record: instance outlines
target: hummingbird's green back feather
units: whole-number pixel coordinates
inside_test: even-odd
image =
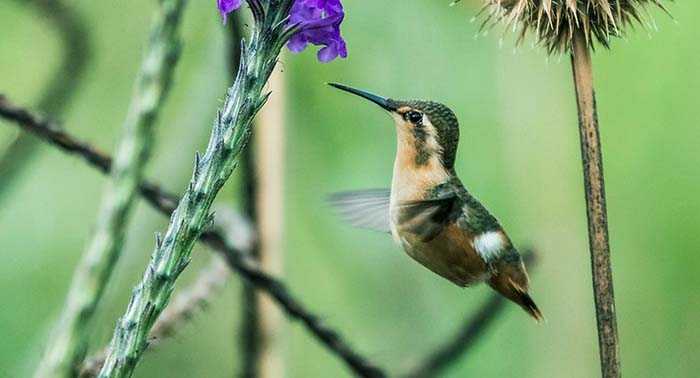
[[[501,226],[497,220],[464,186],[459,178],[455,175],[444,183],[436,186],[427,193],[427,198],[436,198],[448,196],[454,196],[459,204],[459,208],[464,210],[458,220],[471,233],[475,235],[491,231],[496,231],[501,230]]]

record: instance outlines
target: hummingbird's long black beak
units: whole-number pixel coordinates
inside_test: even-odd
[[[393,101],[389,99],[373,94],[369,92],[353,88],[342,84],[334,83],[327,83],[331,86],[346,92],[359,96],[372,102],[380,106],[384,109],[390,112],[393,112],[397,110],[397,107]]]

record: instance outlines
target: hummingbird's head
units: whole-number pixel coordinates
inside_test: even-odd
[[[413,100],[396,100],[379,96],[365,91],[334,83],[329,83],[333,87],[356,95],[366,99],[378,105],[390,113],[395,122],[400,143],[415,152],[414,156],[416,165],[424,165],[433,157],[437,157],[445,168],[452,169],[454,165],[459,137],[459,128],[458,121],[452,110],[443,104],[431,101]]]

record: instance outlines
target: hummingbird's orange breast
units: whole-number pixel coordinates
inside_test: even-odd
[[[402,232],[400,225],[396,231],[407,254],[430,270],[462,287],[485,281],[490,278],[491,273],[487,265],[471,244],[474,237],[454,223],[449,225],[435,238],[427,242],[421,241],[418,237],[407,232]]]

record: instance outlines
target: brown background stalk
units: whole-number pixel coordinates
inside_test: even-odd
[[[273,73],[268,82],[268,89],[274,93],[264,108],[259,112],[250,145],[245,150],[241,161],[242,175],[242,206],[246,215],[251,221],[258,237],[251,254],[258,260],[260,268],[266,272],[279,277],[283,272],[282,233],[283,229],[284,139],[284,80],[282,72],[278,69]],[[284,316],[269,296],[258,292],[253,285],[245,283],[243,287],[241,308],[240,341],[242,361],[241,375],[248,377],[276,378],[285,376],[284,347],[282,338],[284,329]],[[246,20],[239,15],[230,20],[229,30],[230,48],[229,62],[232,73],[238,66],[238,42],[243,35],[242,26]]]
[[[240,353],[236,352],[240,359],[241,367],[239,375],[246,377],[258,377],[257,361],[261,347],[261,333],[258,327],[260,314],[256,302],[257,294],[255,288],[249,282],[243,282],[241,293],[241,321],[237,328],[238,336],[238,343],[236,351],[240,350]],[[240,165],[241,171],[241,193],[240,200],[243,213],[249,220],[254,229],[258,231],[256,198],[257,186],[257,178],[255,164],[253,142],[243,152]],[[259,258],[260,243],[258,234],[249,253],[257,262]],[[257,135],[253,134],[251,138],[251,143],[255,140]],[[254,128],[257,130],[258,125]]]
[[[589,44],[583,31],[577,28],[572,41],[572,67],[577,100],[582,159],[583,163],[585,194],[587,207],[588,229],[591,256],[593,285],[596,310],[602,377],[620,377],[620,356],[615,308],[605,195],[602,155],[593,80],[591,55]]]
[[[261,346],[260,330],[258,329],[259,315],[259,310],[256,304],[257,295],[254,286],[248,282],[243,282],[241,293],[240,307],[241,317],[240,323],[237,328],[237,345],[234,345],[234,356],[239,360],[241,367],[237,375],[245,377],[258,377],[258,371],[256,362]],[[257,207],[256,203],[257,181],[254,153],[254,142],[257,134],[253,134],[247,147],[241,152],[240,165],[241,178],[240,189],[240,204],[244,215],[250,222],[253,229],[257,232],[258,228],[257,221]],[[230,15],[227,27],[228,31],[227,35],[229,52],[228,61],[228,68],[234,82],[237,69],[240,63],[240,42],[245,35],[243,26],[247,21],[240,11]],[[259,256],[259,238],[257,234],[251,246],[249,255],[257,260]],[[258,129],[257,123],[254,129]]]
[[[265,271],[278,277],[283,274],[283,260],[282,241],[283,226],[284,142],[284,80],[282,72],[277,69],[269,79],[269,88],[275,95],[261,111],[258,116],[255,137],[254,159],[258,186],[255,197],[257,208],[256,230],[259,237],[258,254],[260,265]],[[258,323],[260,349],[257,358],[257,369],[259,376],[264,378],[283,377],[285,368],[282,335],[284,330],[283,315],[267,295],[256,292],[256,306],[259,312]]]

